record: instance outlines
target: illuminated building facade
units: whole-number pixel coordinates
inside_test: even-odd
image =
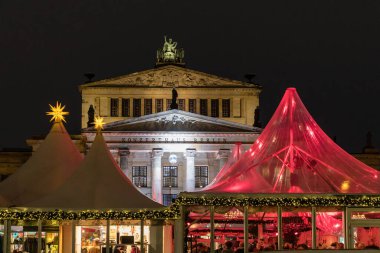
[[[190,192],[207,185],[216,175],[226,161],[235,143],[240,143],[245,150],[257,139],[261,129],[253,126],[255,119],[254,115],[259,103],[260,86],[253,83],[227,79],[186,68],[183,59],[184,53],[182,49],[176,49],[176,44],[169,39],[157,53],[156,68],[104,80],[85,83],[79,87],[82,98],[82,135],[86,138],[89,149],[96,132],[90,125],[96,115],[103,117],[105,122],[103,133],[109,148],[125,173],[143,193],[161,203],[168,204],[179,192],[186,191]]]

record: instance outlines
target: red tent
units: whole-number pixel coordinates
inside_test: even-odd
[[[247,152],[236,162],[229,167],[223,168],[212,183],[202,191],[209,192],[232,193],[238,192],[243,193],[361,193],[380,193],[379,172],[357,160],[342,149],[324,133],[311,116],[300,99],[295,88],[288,88],[272,118],[260,136]]]

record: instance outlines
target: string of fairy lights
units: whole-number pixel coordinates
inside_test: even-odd
[[[320,195],[309,196],[283,195],[279,196],[275,195],[259,196],[252,195],[248,197],[244,196],[237,196],[233,197],[229,196],[201,195],[195,195],[191,196],[180,196],[168,207],[155,210],[139,210],[135,211],[127,210],[81,210],[77,211],[55,210],[42,211],[34,209],[29,209],[19,210],[16,208],[9,208],[0,210],[0,220],[56,220],[60,221],[67,220],[141,220],[164,219],[178,219],[181,215],[181,206],[210,206],[241,207],[245,206],[254,207],[293,207],[291,208],[305,207],[380,207],[380,195]],[[63,111],[65,107],[57,102],[56,106],[50,105],[51,111],[46,114],[52,116],[51,121],[58,122],[65,121],[64,116],[69,114]],[[95,127],[99,132],[103,128],[104,122],[102,117],[95,117]]]
[[[27,210],[23,211],[8,209],[0,210],[0,220],[92,220],[138,220],[161,219],[175,219],[180,218],[181,212],[180,206],[213,206],[236,207],[250,206],[251,207],[278,207],[276,206],[297,208],[302,207],[367,207],[380,207],[380,195],[362,196],[364,195],[336,195],[334,196],[302,197],[272,196],[255,198],[254,196],[241,198],[225,197],[222,196],[218,197],[189,197],[179,196],[172,205],[160,210],[119,211],[109,210],[105,211],[101,210],[66,211],[62,210],[45,211]]]

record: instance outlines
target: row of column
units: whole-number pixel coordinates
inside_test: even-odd
[[[164,152],[162,148],[154,148],[151,153],[152,163],[152,199],[157,202],[162,203],[162,158]],[[186,166],[185,177],[183,190],[187,192],[195,192],[195,161],[196,149],[189,148],[185,150]],[[120,166],[126,176],[132,177],[131,176],[128,170],[128,157],[130,153],[128,149],[119,149],[120,162]],[[221,149],[218,153],[219,165],[219,169],[222,168],[227,161],[229,154],[229,149]]]

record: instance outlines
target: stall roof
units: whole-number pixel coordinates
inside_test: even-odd
[[[380,193],[379,171],[367,166],[350,155],[329,138],[317,124],[307,110],[297,93],[295,88],[288,88],[277,109],[263,132],[242,158],[231,166],[222,170],[215,181],[203,190],[207,192],[232,193],[236,192],[247,193],[366,193]]]
[[[42,197],[61,186],[73,173],[78,167],[82,160],[82,156],[72,141],[65,128],[62,122],[54,122],[54,123],[49,133],[36,151],[32,155],[26,163],[16,170],[16,172],[0,183],[0,206],[4,207],[19,206]]]
[[[89,152],[80,166],[70,178],[58,189],[42,199],[24,205],[24,207],[43,208],[53,208],[77,210],[98,209],[132,209],[159,208],[163,206],[147,197],[138,190],[124,174],[113,158],[107,146],[101,133],[98,133]]]

